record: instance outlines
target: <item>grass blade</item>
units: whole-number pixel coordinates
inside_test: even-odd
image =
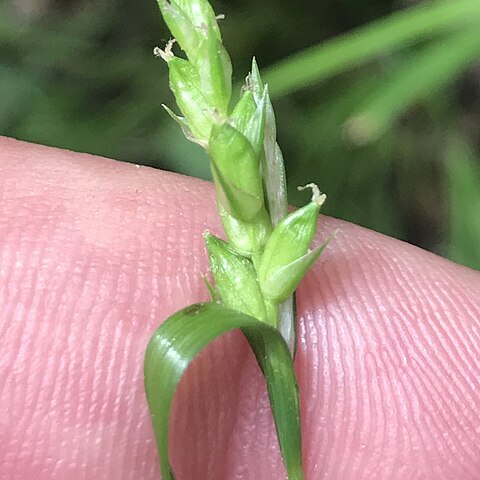
[[[387,18],[377,21],[366,26],[308,49],[282,61],[266,70],[263,75],[265,80],[269,85],[271,96],[276,97],[298,90],[368,61],[381,53],[388,52],[410,45],[418,41],[463,25],[480,24],[480,2],[476,0],[444,0],[440,2],[431,2],[396,13]]]
[[[472,268],[480,270],[480,170],[473,150],[466,140],[459,136],[454,138],[447,152],[446,165],[448,192],[450,199],[450,243],[447,254],[450,259]]]
[[[168,457],[168,430],[170,410],[176,388],[183,374],[191,362],[202,349],[222,334],[240,328],[249,342],[266,379],[268,391],[276,426],[279,443],[289,480],[303,480],[298,389],[293,366],[288,347],[278,331],[274,328],[252,317],[214,303],[199,303],[181,310],[166,320],[154,333],[148,345],[145,358],[145,388],[156,438],[163,480],[174,480]]]
[[[405,110],[416,101],[434,94],[440,89],[445,87],[451,82],[480,56],[480,27],[474,27],[456,33],[429,46],[420,52],[410,57],[405,63],[400,65],[393,71],[389,80],[370,96],[366,99],[364,108],[352,116],[346,123],[346,132],[351,141],[356,144],[364,144],[376,139],[388,130]]]

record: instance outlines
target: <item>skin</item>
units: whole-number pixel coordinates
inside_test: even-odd
[[[206,228],[221,235],[211,184],[152,169],[6,139],[0,139],[0,327],[2,342],[0,360],[0,480],[153,480],[159,478],[156,450],[143,391],[142,366],[145,345],[158,324],[180,307],[208,298],[200,276],[208,268],[201,235]],[[306,479],[350,479],[467,480],[480,479],[480,275],[420,249],[348,223],[321,216],[317,243],[339,227],[339,233],[298,291],[299,343],[296,365],[301,395]],[[181,382],[174,405],[171,451],[178,480],[276,480],[285,478],[264,384],[250,349],[240,333],[235,332],[216,341],[199,356]]]

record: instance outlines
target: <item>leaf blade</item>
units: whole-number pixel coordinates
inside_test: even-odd
[[[460,26],[478,24],[480,17],[480,3],[476,0],[458,0],[454,1],[427,2],[401,11],[335,38],[309,48],[279,62],[263,72],[265,80],[269,85],[272,98],[279,97],[309,86],[366,62],[380,54],[397,50],[423,39],[429,38]]]
[[[360,110],[352,115],[345,125],[347,134],[353,143],[361,145],[374,141],[389,130],[403,113],[414,103],[425,98],[436,94],[442,89],[454,82],[463,71],[480,57],[480,28],[476,27],[464,29],[444,39],[436,41],[421,51],[412,55],[393,71],[387,82],[366,98],[365,103]]]
[[[148,345],[145,357],[145,389],[151,413],[161,466],[163,480],[174,480],[168,458],[168,423],[171,406],[176,388],[183,374],[197,354],[207,345],[222,334],[240,328],[246,336],[265,376],[277,430],[278,438],[289,480],[303,480],[298,388],[288,347],[278,331],[254,318],[214,303],[203,303],[193,305],[179,311],[164,322],[155,332]]]

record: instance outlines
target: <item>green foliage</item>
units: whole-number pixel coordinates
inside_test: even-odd
[[[480,3],[476,0],[458,0],[454,2],[444,0],[425,3],[415,8],[396,14],[389,18],[380,20],[356,31],[307,50],[283,61],[273,67],[265,73],[266,81],[272,85],[272,96],[277,96],[303,88],[372,59],[380,55],[388,53],[424,39],[455,28],[479,29],[480,21]]]
[[[250,316],[217,304],[205,303],[190,306],[178,312],[168,319],[157,329],[149,343],[145,359],[145,387],[157,442],[163,480],[174,480],[173,472],[168,459],[168,431],[171,406],[176,388],[182,376],[192,361],[202,349],[219,336],[235,329],[241,329],[249,342],[265,377],[276,424],[277,433],[289,480],[303,480],[302,465],[299,400],[293,364],[288,347],[276,329]]]
[[[450,223],[451,227],[448,256],[453,260],[480,271],[480,168],[473,154],[471,147],[462,138],[455,138],[452,142],[446,156],[447,172],[447,184],[450,201]]]
[[[479,23],[435,42],[412,55],[397,67],[388,77],[384,85],[367,97],[359,112],[353,115],[347,123],[347,134],[354,143],[361,144],[370,142],[391,129],[398,120],[399,116],[407,110],[409,106],[422,99],[439,91],[453,82],[459,73],[465,70],[474,61],[479,58],[480,46],[480,21]]]

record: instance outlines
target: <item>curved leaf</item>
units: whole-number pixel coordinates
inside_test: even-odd
[[[145,388],[157,443],[163,480],[174,480],[168,457],[168,428],[170,411],[174,394],[181,377],[191,362],[202,349],[219,336],[240,327],[249,342],[265,377],[281,450],[289,480],[300,480],[304,478],[302,469],[301,438],[298,389],[293,366],[288,347],[278,331],[255,318],[214,303],[201,303],[192,305],[176,313],[165,321],[154,333],[147,348],[145,359]]]

